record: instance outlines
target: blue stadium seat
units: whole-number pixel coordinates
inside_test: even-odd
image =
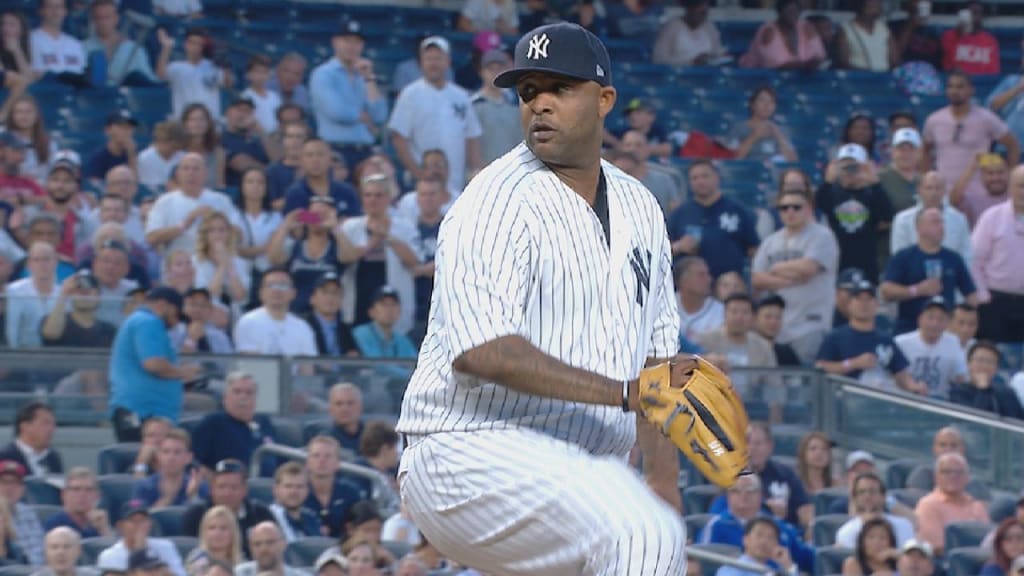
[[[986,562],[991,558],[992,554],[990,550],[980,547],[951,548],[947,553],[947,559],[948,565],[947,576],[977,576]]]
[[[854,554],[853,550],[847,548],[835,546],[826,546],[815,549],[815,576],[827,576],[842,573],[842,565],[846,558]]]
[[[277,441],[292,447],[300,447],[304,444],[303,439],[302,424],[293,417],[271,416],[271,420],[277,434]]]
[[[182,523],[184,515],[187,509],[187,506],[172,506],[153,510],[149,513],[152,521],[154,535],[165,537],[179,536],[183,535]]]
[[[712,503],[722,492],[720,488],[711,484],[705,484],[686,487],[683,492],[684,504],[683,509],[692,514],[706,514],[710,509]]]
[[[42,478],[36,477],[27,477],[25,480],[25,503],[32,505],[51,505],[60,506],[62,502],[60,489]]]
[[[0,576],[30,576],[40,570],[38,566],[22,565],[7,565],[5,566],[0,566]]]
[[[109,474],[118,474],[129,473],[136,459],[141,445],[138,443],[120,443],[102,447],[97,454],[97,472],[102,475]]]
[[[914,469],[923,464],[927,464],[927,461],[919,458],[909,458],[893,460],[887,463],[886,468],[885,481],[887,488],[891,490],[905,487],[907,479]]]
[[[836,531],[851,518],[845,514],[825,514],[814,518],[811,525],[813,538],[813,546],[818,547],[831,546],[835,544]]]
[[[100,503],[107,511],[112,523],[116,522],[119,518],[121,506],[131,499],[136,481],[135,477],[129,474],[108,474],[98,476],[97,481],[101,496]]]
[[[81,553],[78,559],[78,566],[96,566],[100,553],[104,550],[114,545],[119,540],[115,537],[111,536],[109,537],[98,537],[86,538],[81,541]]]
[[[41,525],[45,525],[49,519],[63,511],[62,505],[33,504],[29,506],[36,514],[39,519]]]
[[[322,430],[330,426],[331,422],[330,418],[323,418],[306,422],[303,427],[303,443],[305,444]]]
[[[949,549],[980,546],[982,542],[989,532],[993,529],[993,525],[987,522],[967,521],[947,523],[944,529],[945,537],[945,547]]]
[[[247,479],[248,493],[249,497],[259,501],[268,506],[274,502],[273,489],[274,482],[273,478],[256,477]]]
[[[170,536],[172,537],[167,537],[176,547],[182,559],[185,559],[191,551],[199,545],[199,541],[197,538],[188,536]]]
[[[820,517],[830,515],[833,503],[839,500],[845,499],[849,497],[849,491],[844,487],[832,487],[821,490],[813,495],[813,503],[816,517]]]
[[[997,525],[1007,518],[1014,516],[1015,513],[1016,503],[1019,499],[1018,495],[1001,494],[994,494],[989,506],[989,515],[993,523]]]
[[[912,488],[904,488],[889,490],[887,492],[900,502],[910,508],[914,508],[919,500],[926,494],[924,491]]]
[[[306,537],[289,543],[285,551],[285,564],[297,567],[313,566],[317,558],[327,549],[338,544],[336,539],[325,537]]]

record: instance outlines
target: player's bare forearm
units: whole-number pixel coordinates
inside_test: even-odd
[[[622,402],[622,382],[585,370],[573,367],[545,353],[520,336],[511,335],[501,337],[466,351],[453,361],[453,367],[456,371],[475,376],[507,387],[521,393],[589,404],[613,406],[620,406]],[[630,408],[637,406],[636,381],[632,380],[629,387]]]
[[[653,492],[678,512],[683,514],[681,496],[678,488],[679,468],[679,449],[659,430],[642,416],[638,414],[637,421],[637,442],[643,457],[643,474],[646,482]]]

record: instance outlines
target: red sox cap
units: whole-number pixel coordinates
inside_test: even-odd
[[[494,81],[494,85],[501,88],[512,88],[522,76],[532,72],[555,74],[587,81],[593,81],[605,87],[612,84],[610,59],[607,50],[601,41],[593,34],[577,24],[561,22],[536,28],[522,37],[515,46],[514,67],[498,75]]]

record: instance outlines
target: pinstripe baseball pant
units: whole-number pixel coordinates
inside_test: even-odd
[[[596,457],[570,444],[530,430],[513,429],[432,434],[415,440],[403,453],[399,475],[402,498],[415,524],[439,551],[457,562],[495,576],[682,576],[686,571],[685,526],[676,511],[659,499],[621,458]]]

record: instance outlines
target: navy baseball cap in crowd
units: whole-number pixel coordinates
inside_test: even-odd
[[[99,282],[89,269],[85,268],[80,270],[76,274],[76,279],[77,287],[82,288],[86,288],[95,290],[99,290],[100,288]]]
[[[146,298],[151,301],[160,300],[164,301],[172,305],[180,312],[183,306],[183,297],[178,291],[171,287],[167,286],[157,286],[149,290],[146,294]]]
[[[493,82],[496,87],[505,88],[513,87],[521,77],[529,73],[535,72],[559,75],[586,81],[593,81],[602,86],[610,86],[612,82],[610,58],[606,48],[600,40],[590,32],[577,24],[562,22],[539,27],[524,35],[518,42],[515,49],[513,68],[498,75]]]
[[[5,131],[0,134],[0,146],[11,148],[18,150],[26,150],[29,146],[29,142],[17,134],[11,131]]]
[[[864,293],[868,293],[875,297],[875,284],[870,281],[865,279],[861,279],[848,288],[852,296],[856,296]]]
[[[921,314],[932,308],[938,308],[947,313],[948,314],[950,310],[948,304],[942,296],[936,295],[927,300],[921,310]]]
[[[394,299],[396,303],[400,303],[400,299],[398,291],[394,288],[388,285],[383,285],[375,293],[372,302],[375,303],[386,298]]]
[[[785,300],[778,294],[773,292],[766,293],[757,301],[755,310],[759,309],[766,306],[777,306],[784,309],[786,306]]]
[[[362,31],[360,23],[357,21],[348,17],[343,17],[339,23],[339,27],[334,34],[335,37],[356,36],[362,39],[366,39]]]
[[[340,287],[341,283],[340,278],[335,272],[326,272],[320,276],[315,283],[314,289],[318,289],[323,286],[329,284],[334,284]]]
[[[121,506],[120,513],[120,519],[122,520],[126,519],[135,514],[140,514],[149,515],[149,509],[141,499],[133,499],[126,502]]]
[[[846,290],[851,290],[854,285],[865,278],[864,272],[860,269],[851,267],[843,270],[839,273],[837,280],[837,287]]]
[[[106,118],[105,126],[109,126],[117,124],[128,124],[132,126],[138,126],[138,122],[134,117],[129,110],[122,109],[109,113]]]
[[[127,568],[129,572],[137,570],[153,570],[165,567],[167,566],[166,562],[154,551],[147,548],[133,551],[129,557]]]

